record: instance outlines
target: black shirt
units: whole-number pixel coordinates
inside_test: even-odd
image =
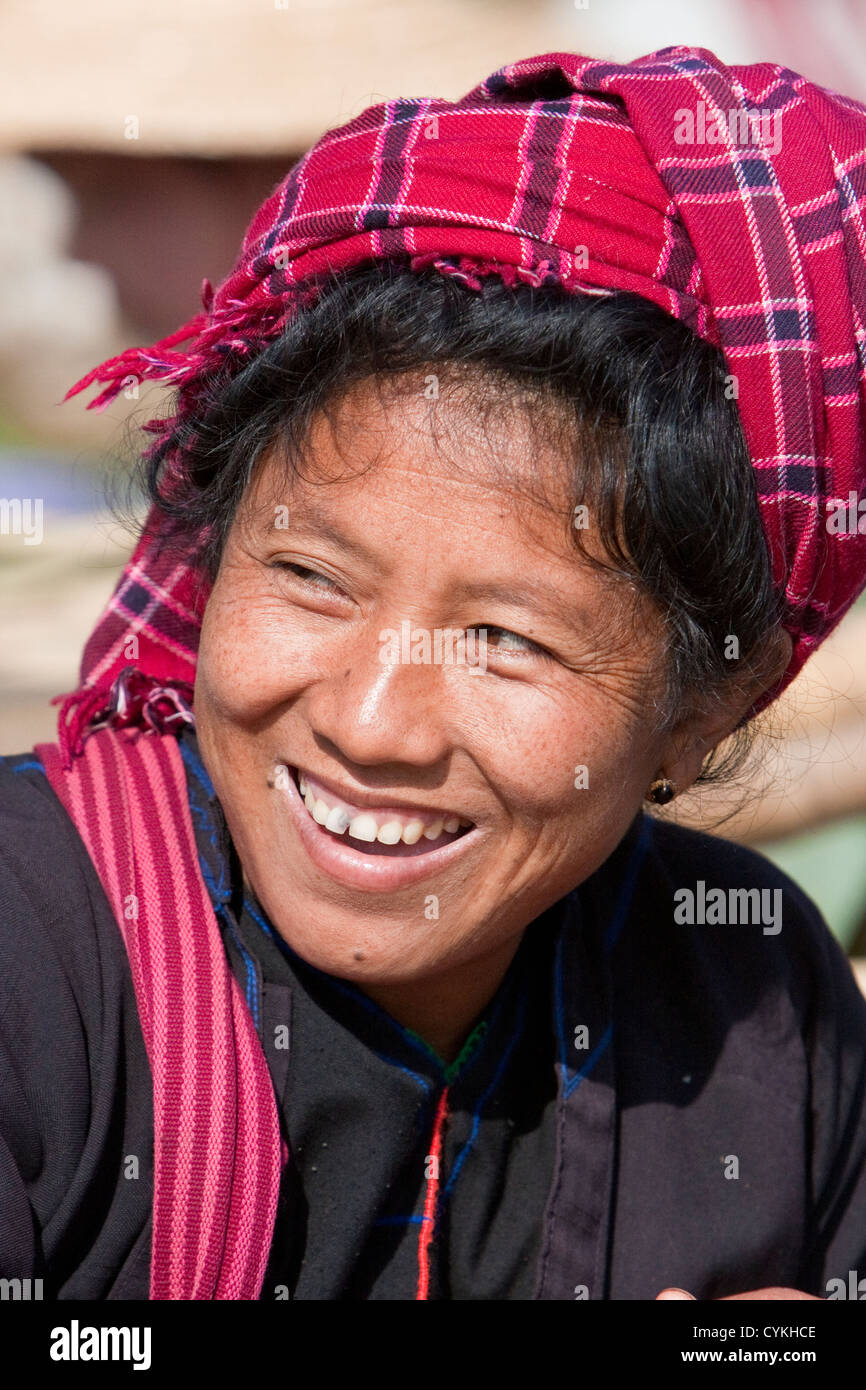
[[[415,1299],[434,1117],[446,1084],[448,1107],[434,1213],[429,1297],[450,1299],[649,1298],[671,1283],[708,1298],[777,1283],[825,1295],[828,1280],[866,1271],[866,1008],[842,953],[814,907],[791,881],[755,852],[638,816],[622,843],[598,872],[530,926],[505,978],[452,1070],[352,985],[312,968],[284,944],[250,895],[190,730],[180,736],[201,863],[232,968],[243,988],[269,1064],[290,1151],[262,1298]],[[151,1081],[123,942],[86,851],[32,755],[0,759],[0,1278],[43,1277],[46,1298],[147,1298],[153,1163]],[[675,893],[699,880],[713,886],[782,890],[783,930],[767,936],[758,925],[683,925],[674,921]]]

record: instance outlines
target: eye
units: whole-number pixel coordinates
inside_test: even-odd
[[[299,584],[311,590],[327,593],[342,594],[343,592],[335,582],[323,574],[298,563],[281,560],[272,560],[270,567],[285,573]]]
[[[517,655],[528,655],[551,659],[551,654],[544,648],[530,639],[505,628],[493,626],[479,626],[469,630],[479,633],[482,644],[498,653],[505,653]]]

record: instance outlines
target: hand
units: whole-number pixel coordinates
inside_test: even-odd
[[[729,1296],[717,1301],[767,1301],[796,1300],[823,1301],[814,1296],[799,1290],[782,1287],[767,1287],[760,1289]],[[687,1300],[696,1301],[693,1295],[679,1288],[669,1287],[661,1291],[654,1301],[665,1300]]]

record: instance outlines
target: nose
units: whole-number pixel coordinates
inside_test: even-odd
[[[356,644],[333,671],[307,692],[306,713],[316,737],[327,740],[344,760],[360,766],[397,764],[428,768],[441,763],[454,746],[447,687],[440,664],[407,661],[406,643],[385,642],[380,633],[370,634]]]

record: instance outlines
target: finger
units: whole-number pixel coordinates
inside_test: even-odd
[[[664,1300],[686,1300],[695,1301],[694,1296],[686,1291],[676,1287],[671,1287],[665,1289],[660,1292],[655,1301]]]
[[[822,1301],[814,1296],[799,1290],[783,1287],[769,1287],[726,1297],[720,1301],[808,1301]]]

